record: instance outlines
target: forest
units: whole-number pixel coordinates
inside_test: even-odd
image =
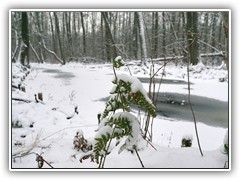
[[[189,170],[209,169],[227,171],[231,169],[231,138],[229,102],[230,53],[230,12],[214,10],[198,11],[199,10],[179,11],[168,10],[164,11],[116,11],[89,10],[83,11],[74,10],[32,11],[19,10],[10,11],[10,48],[9,56],[11,67],[11,119],[9,123],[11,139],[10,144],[10,170],[29,169],[60,169],[73,170],[100,169],[150,169],[158,171],[181,169]]]
[[[29,64],[30,60],[34,62],[43,63],[59,63],[63,64],[73,61],[79,62],[86,61],[110,61],[119,55],[128,60],[137,60],[141,59],[143,61],[151,59],[186,59],[189,54],[192,64],[196,64],[202,60],[218,57],[224,60],[228,65],[228,12],[157,12],[105,12],[56,12],[33,12],[12,12],[11,19],[11,42],[12,61],[15,62],[24,47],[22,41],[27,45],[25,51],[28,58],[20,60],[24,64]],[[212,63],[207,61],[206,63]]]

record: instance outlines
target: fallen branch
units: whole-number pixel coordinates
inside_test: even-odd
[[[160,58],[152,59],[153,63],[155,61],[171,61],[183,59],[186,57],[183,56],[175,56],[171,57],[164,57]]]
[[[12,98],[13,99],[11,100],[24,102],[29,103],[33,101],[30,100],[17,98]]]
[[[12,84],[12,88],[19,89],[20,89],[20,84],[17,86]]]
[[[33,150],[31,149],[34,149],[39,141],[39,140],[41,133],[41,132],[37,134],[34,142],[30,145],[24,149],[22,149],[14,153],[12,153],[12,158],[20,158],[25,156],[29,154],[31,154],[29,153]]]

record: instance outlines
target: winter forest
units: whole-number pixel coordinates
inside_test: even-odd
[[[75,170],[98,169],[149,169],[153,170],[176,169],[217,169],[225,171],[231,168],[229,147],[230,143],[229,136],[230,127],[229,110],[229,66],[230,16],[229,11],[200,11],[196,10],[186,11],[114,11],[80,11],[76,10],[70,11],[18,11],[10,11],[10,32],[11,100],[10,139],[10,169],[60,169]]]

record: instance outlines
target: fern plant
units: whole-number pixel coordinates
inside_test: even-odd
[[[93,147],[91,157],[99,164],[99,168],[103,168],[105,163],[106,158],[109,153],[109,149],[112,139],[116,139],[117,141],[116,145],[118,145],[120,141],[124,136],[126,139],[122,146],[120,147],[119,152],[120,153],[125,149],[131,150],[136,152],[139,158],[137,150],[137,145],[141,131],[140,128],[140,124],[138,119],[134,114],[130,113],[131,109],[130,105],[135,105],[139,108],[145,109],[151,116],[156,117],[156,109],[152,102],[149,98],[140,81],[136,77],[130,76],[123,74],[117,75],[115,69],[124,66],[124,63],[119,55],[113,62],[114,80],[112,81],[113,85],[111,92],[110,91],[111,96],[107,102],[104,110],[101,116],[99,125],[98,130],[94,138]],[[82,155],[82,159],[85,159],[86,157]],[[140,159],[139,159],[143,167],[144,167]],[[90,152],[86,156],[90,157],[89,156]]]

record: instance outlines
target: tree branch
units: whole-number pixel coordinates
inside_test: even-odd
[[[43,49],[45,50],[49,53],[53,55],[54,55],[54,56],[63,66],[64,62],[64,61],[58,57],[56,53],[50,50],[43,44],[39,43],[41,46],[41,47],[45,48]]]
[[[31,50],[32,50],[38,61],[38,62],[42,62],[41,61],[36,51],[32,45],[32,44],[33,43],[29,42]]]
[[[12,100],[25,102],[28,103],[33,102],[30,100],[17,98],[12,98]]]

